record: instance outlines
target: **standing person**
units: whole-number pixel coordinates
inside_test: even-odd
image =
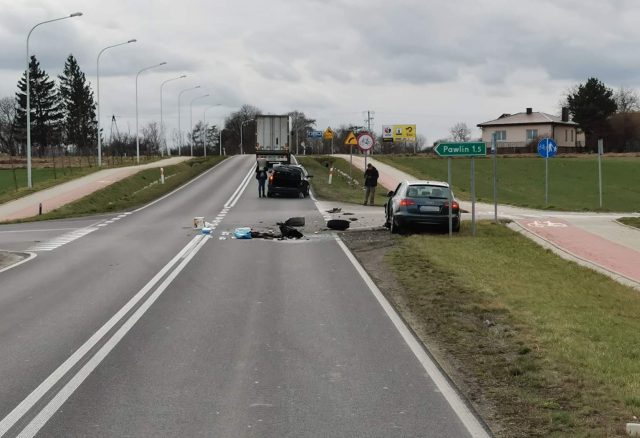
[[[376,187],[379,174],[376,168],[370,163],[369,163],[364,173],[365,196],[364,205],[367,205],[368,202],[372,207],[374,204],[374,200]]]
[[[261,198],[266,197],[265,192],[265,184],[268,176],[267,175],[266,166],[262,167],[258,162],[256,169],[256,179],[258,180],[258,184],[259,198]]]

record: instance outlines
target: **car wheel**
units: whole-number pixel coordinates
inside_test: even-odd
[[[401,229],[395,218],[392,217],[390,221],[390,225],[389,227],[391,234],[399,234],[401,233]]]

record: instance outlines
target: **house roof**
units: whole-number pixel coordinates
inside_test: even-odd
[[[572,121],[562,121],[561,117],[556,116],[541,112],[533,112],[529,114],[522,112],[511,115],[504,114],[497,119],[478,124],[478,127],[500,126],[517,125],[544,124],[551,124],[573,126],[578,126],[578,124]]]

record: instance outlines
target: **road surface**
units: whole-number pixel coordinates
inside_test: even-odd
[[[85,219],[0,226],[0,247],[33,253],[37,257],[0,273],[0,436],[69,436],[348,437],[442,437],[487,436],[485,431],[342,244],[324,228],[324,218],[311,199],[258,199],[252,156],[230,158],[168,197],[134,211]],[[231,239],[235,227],[252,226],[267,230],[290,216],[306,217],[305,238],[297,241]],[[192,228],[194,216],[204,216],[214,229],[209,237]]]

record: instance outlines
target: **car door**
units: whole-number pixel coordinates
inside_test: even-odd
[[[390,221],[395,213],[398,204],[401,197],[400,195],[403,191],[405,183],[401,182],[396,188],[393,195],[389,199],[387,203],[387,207],[386,211],[388,220]]]

